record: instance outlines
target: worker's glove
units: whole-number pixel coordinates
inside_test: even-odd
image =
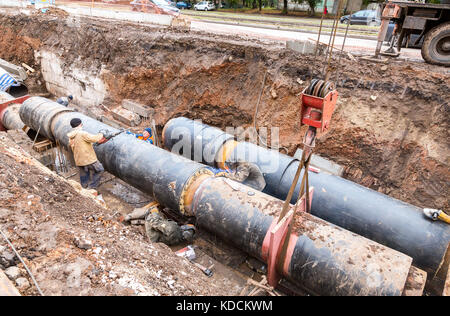
[[[160,204],[156,202],[152,202],[140,208],[135,208],[131,213],[125,216],[124,220],[127,221],[135,220],[140,219],[145,219],[150,213],[154,214],[154,213],[158,214],[159,212],[158,208]]]
[[[104,136],[101,140],[94,144],[94,145],[98,145],[106,143],[108,140],[108,138],[107,140]]]
[[[103,134],[104,138],[107,140],[111,139],[113,137],[114,133],[107,129],[103,129],[105,130],[100,130],[99,133]]]
[[[196,230],[195,226],[191,224],[186,224],[188,225],[184,225],[180,226],[181,231],[183,240],[189,242],[193,240],[195,235]]]
[[[135,208],[132,213],[129,214],[125,216],[124,220],[127,222],[138,219],[145,219],[149,212],[149,209],[145,207],[141,207],[143,208]]]

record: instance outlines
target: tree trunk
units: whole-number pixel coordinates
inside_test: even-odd
[[[259,4],[259,10],[261,13],[262,7],[262,0],[258,0]]]
[[[283,0],[283,6],[284,4],[282,14],[287,15],[288,13],[288,0]]]

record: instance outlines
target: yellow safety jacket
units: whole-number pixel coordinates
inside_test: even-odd
[[[84,166],[89,165],[97,161],[98,159],[95,152],[93,148],[93,144],[99,141],[103,138],[103,134],[100,133],[96,135],[90,134],[82,130],[81,127],[77,127],[66,135],[69,137],[69,144],[71,148],[73,153],[76,166]]]

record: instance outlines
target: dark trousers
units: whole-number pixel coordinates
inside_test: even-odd
[[[104,171],[104,169],[102,165],[98,160],[94,163],[86,166],[78,166],[79,171],[80,175],[80,182],[83,188],[97,189],[100,183],[101,176]],[[92,182],[89,184],[90,179],[92,174]]]

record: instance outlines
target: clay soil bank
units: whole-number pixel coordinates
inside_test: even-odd
[[[299,124],[299,95],[312,78],[320,76],[322,61],[290,51],[278,43],[165,28],[83,18],[75,18],[61,14],[14,15],[3,12],[0,17],[0,58],[17,63],[25,62],[37,70],[28,83],[34,93],[46,92],[45,83],[40,74],[41,61],[38,52],[46,51],[56,55],[63,62],[61,66],[65,77],[76,77],[73,68],[85,70],[102,81],[106,94],[103,104],[108,107],[119,105],[123,99],[135,100],[155,109],[155,119],[159,132],[170,117],[182,116],[198,119],[217,127],[251,127],[264,76],[267,73],[256,122],[258,127],[280,127],[280,143],[292,155],[301,143],[304,131]],[[351,61],[342,57],[340,69],[333,73],[340,95],[330,132],[320,136],[315,152],[344,166],[346,178],[417,206],[449,209],[450,175],[449,138],[449,69],[421,63],[394,61],[386,65],[364,61]],[[335,59],[331,65],[338,65]]]

